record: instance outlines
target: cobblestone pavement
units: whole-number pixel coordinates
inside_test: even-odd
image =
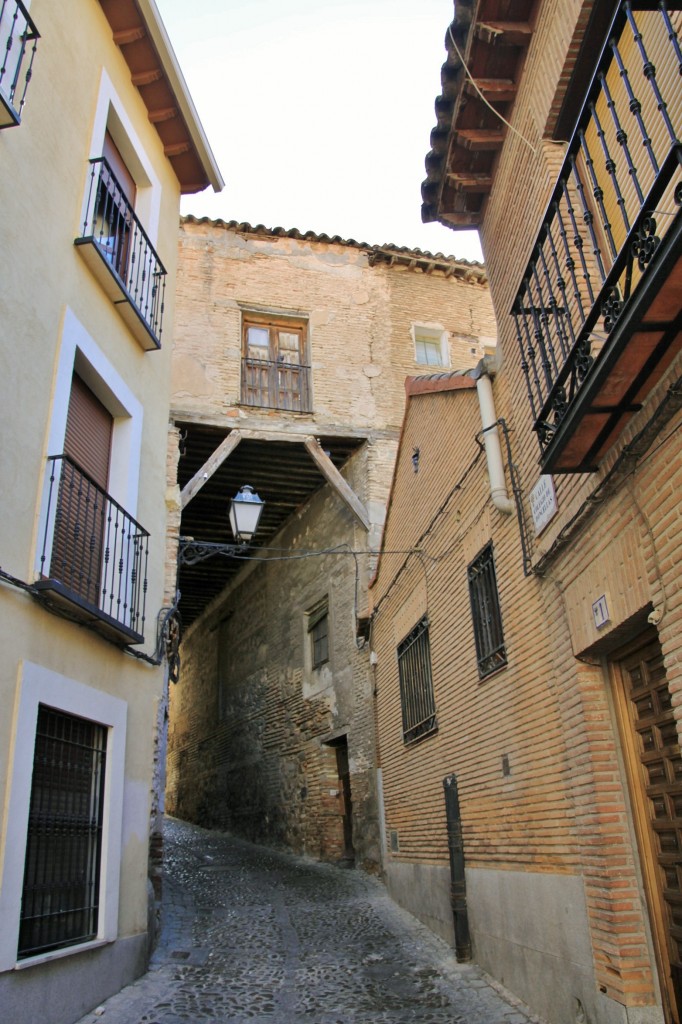
[[[147,974],[83,1018],[78,1024],[288,1024],[295,1022],[323,1024],[543,1024],[495,984],[477,966],[457,964],[450,948],[390,900],[382,883],[359,872],[320,864],[251,844],[222,833],[206,831],[173,819],[166,821],[164,897],[161,939]]]

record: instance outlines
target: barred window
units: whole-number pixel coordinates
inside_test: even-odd
[[[39,704],[33,770],[18,949],[20,959],[90,940],[96,937],[98,929],[100,874],[107,733],[106,727]]]
[[[318,668],[329,660],[329,630],[328,599],[326,598],[308,612],[308,630],[311,641],[311,660],[312,668]]]
[[[428,619],[425,615],[397,647],[404,741],[408,743],[435,731],[437,727],[435,702],[432,682]]]
[[[496,578],[492,543],[489,543],[468,566],[468,580],[479,673],[480,678],[484,678],[507,663],[507,658]]]

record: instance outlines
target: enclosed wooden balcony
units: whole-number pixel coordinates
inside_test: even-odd
[[[82,235],[74,241],[84,259],[145,352],[161,348],[166,271],[122,187],[106,159],[102,157],[91,160],[87,200]]]
[[[76,621],[86,623],[109,639],[123,645],[143,643],[144,636],[149,534],[109,495],[67,455],[49,457],[46,485],[46,514],[40,559],[40,577],[31,589],[37,597]]]
[[[629,2],[620,4],[587,92],[560,174],[513,306],[520,356],[545,473],[587,472],[595,469],[680,350],[682,333],[682,92],[680,88],[682,12],[663,2],[655,8]]]
[[[0,129],[19,125],[26,100],[28,87],[30,83],[39,34],[22,0],[0,0]]]

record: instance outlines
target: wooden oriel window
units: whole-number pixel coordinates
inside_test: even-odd
[[[249,313],[244,315],[243,323],[242,362],[242,402],[246,405],[272,408],[297,412],[311,412],[310,397],[310,368],[307,355],[307,342],[308,326],[306,320]]]

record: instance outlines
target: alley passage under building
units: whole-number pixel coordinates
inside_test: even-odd
[[[165,867],[162,935],[148,974],[82,1018],[81,1024],[284,1024],[303,1021],[318,1024],[543,1024],[493,984],[475,965],[458,965],[450,948],[389,899],[381,882],[358,871],[320,864],[244,842],[223,833],[206,831],[176,820],[165,821]]]

